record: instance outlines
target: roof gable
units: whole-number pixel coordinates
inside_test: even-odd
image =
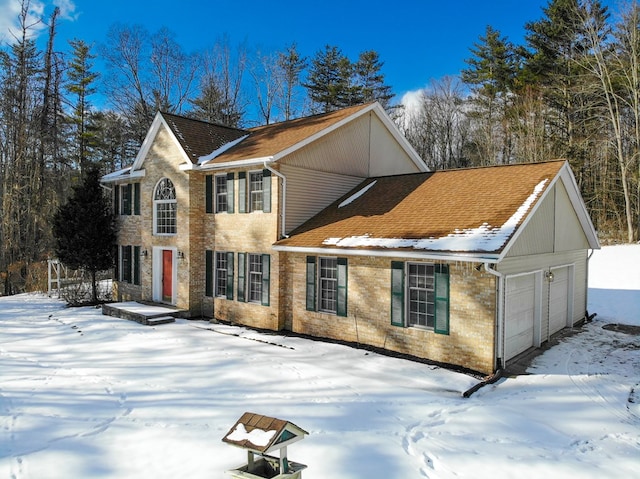
[[[206,164],[211,167],[233,164],[235,162],[254,160],[258,162],[267,161],[276,161],[305,146],[369,112],[374,112],[401,145],[421,171],[426,170],[424,164],[405,138],[401,135],[378,103],[370,103],[350,107],[323,114],[315,115],[254,128],[250,129],[248,137],[219,155]]]
[[[276,243],[276,249],[301,248],[313,248],[364,251],[379,250],[446,254],[467,254],[497,257],[507,249],[510,242],[548,189],[568,166],[563,160],[547,163],[514,165],[444,171],[407,175],[382,177],[365,180],[361,185],[291,233],[290,237]]]
[[[263,454],[284,447],[284,446],[301,440],[308,433],[291,422],[271,417],[249,412],[245,412],[223,438],[222,441],[233,445]]]

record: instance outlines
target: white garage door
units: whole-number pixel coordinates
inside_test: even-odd
[[[569,271],[569,267],[553,268],[553,281],[549,283],[549,324],[550,334],[554,334],[564,328],[568,325],[568,297]]]
[[[535,273],[521,276],[508,277],[506,281],[505,329],[505,360],[508,360],[534,346],[535,297]]]

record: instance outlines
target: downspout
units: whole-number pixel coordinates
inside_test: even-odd
[[[586,263],[585,286],[585,316],[584,320],[587,322],[591,322],[597,315],[597,313],[593,313],[590,315],[587,308],[588,302],[588,296],[589,268],[589,263],[592,256],[595,252],[595,249],[591,249],[591,251],[588,255]]]
[[[286,232],[286,178],[283,174],[267,165],[266,160],[263,164],[264,168],[268,170],[277,176],[282,179],[282,200],[281,205],[278,206],[281,208],[281,239],[287,237]]]
[[[496,365],[497,369],[503,369],[505,365],[504,362],[504,281],[504,274],[497,271],[490,267],[490,263],[484,262],[484,270],[489,273],[498,278],[497,306],[496,345]]]

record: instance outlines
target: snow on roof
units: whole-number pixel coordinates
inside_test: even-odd
[[[548,179],[544,179],[537,184],[534,190],[518,209],[502,226],[494,227],[485,222],[477,228],[457,230],[447,236],[436,238],[413,239],[393,238],[378,238],[367,235],[353,236],[341,238],[337,237],[327,238],[322,245],[344,247],[404,248],[411,248],[417,250],[448,251],[495,251],[501,248],[514,232],[517,226],[524,217],[544,189]],[[344,203],[350,202],[361,195],[376,182],[370,184],[343,202]]]
[[[229,440],[238,442],[247,441],[256,446],[261,447],[266,447],[273,438],[277,431],[273,430],[266,431],[258,428],[255,428],[248,432],[244,424],[238,423],[230,434],[226,436]]]
[[[376,180],[367,185],[357,192],[352,195],[348,198],[340,203],[337,208],[341,208],[351,203],[363,195],[372,187],[376,184]]]
[[[118,177],[123,176],[129,173],[131,169],[131,167],[128,167],[112,172],[103,176],[101,180],[104,181],[111,181],[117,179]]]
[[[214,159],[225,152],[245,139],[250,135],[247,134],[225,144],[224,144],[209,154],[204,156],[200,156],[198,159],[198,164],[201,165],[206,163]]]

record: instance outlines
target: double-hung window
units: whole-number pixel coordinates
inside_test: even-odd
[[[228,187],[226,175],[215,175],[215,213],[227,212],[228,208],[228,192],[227,187]]]
[[[173,235],[177,233],[177,201],[175,188],[171,180],[167,178],[163,178],[157,183],[154,194],[154,234],[159,235]]]
[[[205,295],[209,297],[222,297],[228,299],[233,299],[234,252],[215,252],[207,250],[205,256]]]
[[[114,189],[115,199],[114,197],[115,215],[140,215],[140,183],[117,185]]]
[[[449,334],[449,266],[441,264],[392,262],[391,269],[391,323],[398,326],[420,327],[434,330],[437,334]]]
[[[140,285],[140,246],[122,245],[117,249],[118,256],[116,264],[117,264],[117,272],[116,277],[119,281],[133,284]]]
[[[306,264],[307,269],[306,290],[306,306],[307,310],[324,312],[343,316],[347,316],[347,262],[346,258],[308,256]]]
[[[270,255],[266,254],[242,253],[238,253],[238,278],[237,293],[239,301],[257,303],[267,306],[269,305],[270,285]]]
[[[228,173],[217,175],[207,175],[205,178],[205,209],[206,213],[234,213],[234,187],[235,173]]]
[[[266,213],[271,212],[271,171],[267,169],[258,171],[240,172],[238,176],[239,180],[238,195],[239,193],[238,204],[239,212],[244,213],[258,211],[262,211]]]

